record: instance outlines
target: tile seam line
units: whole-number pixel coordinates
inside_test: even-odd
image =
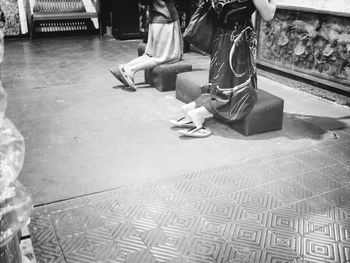
[[[101,191],[94,192],[77,196],[66,198],[49,202],[33,205],[33,208],[37,208],[42,207],[48,205],[50,205],[62,202],[73,200],[85,197],[92,195],[94,195],[104,193],[111,191],[116,190],[123,187],[124,186],[120,186],[120,187],[113,188]]]

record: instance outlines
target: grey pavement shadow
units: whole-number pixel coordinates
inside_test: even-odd
[[[123,85],[125,84],[122,84],[114,86],[111,88],[115,89],[119,89],[131,92],[135,92],[135,91],[131,89],[127,86]],[[135,85],[136,85],[138,89],[149,88],[151,88],[150,84],[149,84],[145,82],[141,82],[139,83],[135,83]]]
[[[286,137],[290,139],[310,138],[316,140],[321,140],[328,133],[333,130],[342,130],[349,127],[343,120],[350,120],[350,115],[340,118],[335,118],[324,116],[318,116],[289,113],[284,113],[283,120],[283,126],[281,130],[268,132],[249,136],[245,136],[239,133],[226,124],[213,119],[208,120],[205,125],[209,129],[211,130],[213,135],[236,139],[247,140],[266,140],[279,137]]]

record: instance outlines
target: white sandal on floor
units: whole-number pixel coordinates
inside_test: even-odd
[[[134,80],[132,76],[131,76],[126,72],[124,67],[120,65],[119,67],[118,67],[121,74],[121,76],[125,82],[126,82],[129,87],[135,91],[137,90],[137,88],[135,84],[134,85]]]
[[[196,127],[193,122],[187,119],[185,118],[187,117],[183,117],[177,120],[169,120],[170,123],[174,126],[180,128],[194,128]]]
[[[128,84],[124,79],[120,71],[119,67],[115,68],[111,68],[110,71],[112,75],[116,78],[123,84],[126,86],[128,86]]]
[[[202,127],[198,127],[200,128],[193,128],[189,130],[181,130],[179,131],[182,135],[190,137],[202,138],[207,137],[211,135],[211,131]]]

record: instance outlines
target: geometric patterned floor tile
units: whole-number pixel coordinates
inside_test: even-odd
[[[261,187],[272,196],[286,204],[288,204],[309,198],[314,195],[313,194],[310,190],[307,189],[303,186],[290,179],[283,179],[276,182],[265,185]]]
[[[324,221],[325,224],[330,223],[341,220],[348,217],[348,216],[344,211],[328,202],[324,199],[320,197],[316,196],[305,200],[294,203],[289,206],[292,210],[298,213],[298,215],[303,217],[303,218],[316,220],[320,221]]]
[[[222,186],[235,186],[237,190],[241,190],[249,188],[270,182],[278,179],[286,175],[278,170],[274,168],[268,163],[262,163],[234,169],[235,174],[234,178],[231,174],[224,175],[226,174],[221,174],[217,175],[216,179],[216,183],[220,184]]]
[[[73,210],[67,210],[63,211],[55,212],[50,215],[53,226],[58,238],[64,238],[67,236],[76,235],[74,234],[82,233],[83,231],[73,213]]]
[[[258,223],[254,220],[246,219],[248,220],[243,220],[236,222],[230,223],[223,237],[231,244],[235,245],[243,245],[249,248],[259,249],[261,250],[265,247],[267,239],[268,229]]]
[[[171,212],[167,220],[167,223],[162,227],[170,228],[174,230],[190,232],[194,232],[201,219],[201,216],[196,214],[179,212]]]
[[[322,241],[327,242],[336,242],[341,240],[340,232],[344,229],[340,229],[339,225],[335,223],[331,224],[322,226],[319,226],[304,234],[303,237],[307,239],[313,239]]]
[[[37,262],[39,263],[52,262],[65,262],[63,253],[62,253],[60,245],[58,243],[56,246],[51,244],[39,244],[35,243],[34,250],[35,257]]]
[[[116,241],[122,240],[122,239],[130,237],[137,237],[138,235],[135,226],[129,221],[124,221],[126,222],[121,222],[111,225],[109,225],[107,226],[111,234]]]
[[[265,191],[261,188],[253,188],[243,191],[237,192],[235,200],[238,204],[251,214],[265,211],[275,209],[282,206],[283,203],[279,200],[270,195]]]
[[[202,181],[196,180],[198,181],[183,181],[175,185],[176,189],[184,196],[195,197],[199,197],[199,198],[208,200],[215,196],[216,196],[217,188],[214,186],[205,181],[206,180]]]
[[[342,263],[346,263],[350,262],[350,242],[340,242],[339,244],[338,242],[338,247],[340,255],[340,262]]]
[[[316,237],[304,237],[302,238],[303,250],[303,257],[306,262],[315,262],[313,261],[320,262],[330,262],[339,263],[340,261],[340,255],[338,247],[338,243],[334,241],[321,239]]]
[[[244,189],[250,188],[255,186],[257,182],[254,179],[254,177],[250,177],[245,174],[244,171],[240,170],[233,170],[235,171],[231,171],[222,173],[218,173],[211,175],[207,175],[206,178],[207,178],[220,189],[227,189],[233,191],[238,191]]]
[[[85,233],[86,240],[87,240],[90,246],[90,247],[103,245],[114,241],[113,237],[108,228],[102,225],[98,228],[97,228],[90,230],[86,230]]]
[[[95,258],[90,248],[88,247],[83,248],[78,250],[76,250],[70,253],[66,253],[64,254],[67,262],[70,263],[76,262],[89,263],[94,261],[95,259]]]
[[[117,243],[113,241],[112,242],[103,244],[101,245],[92,246],[91,248],[93,255],[97,262],[111,262],[116,259],[122,256],[121,250],[118,247]]]
[[[297,176],[292,178],[294,180],[305,187],[306,188],[310,190],[315,194],[319,194],[327,192],[341,187],[342,185],[338,182],[323,175],[321,171],[316,170],[316,171],[311,172]]]
[[[269,231],[279,233],[284,233],[292,235],[299,235],[303,234],[304,229],[303,226],[303,218],[299,216],[296,212],[288,208],[278,208],[280,209],[275,209],[268,212],[267,215],[266,220],[264,223],[264,225]]]
[[[158,244],[163,244],[166,242],[167,238],[166,234],[164,232],[161,228],[155,228],[144,232],[140,235],[142,240],[147,247],[152,247],[160,245]]]
[[[100,215],[103,214],[107,214],[115,209],[115,207],[119,205],[119,203],[116,198],[112,198],[100,199],[100,196],[98,199],[94,200],[93,199],[89,202],[89,206],[90,206],[96,209]]]
[[[184,244],[186,244],[186,248],[184,252],[186,258],[191,262],[220,262],[223,258],[227,258],[230,256],[224,253],[228,251],[224,249],[229,245],[224,239],[216,238],[218,239],[208,238],[201,236],[194,235],[184,240]]]
[[[300,258],[296,257],[294,253],[290,254],[283,251],[281,252],[273,250],[267,249],[263,251],[260,262],[262,263],[265,262],[271,262],[295,263],[300,263],[302,262]]]
[[[223,263],[225,262],[239,262],[256,263],[260,262],[262,263],[261,258],[263,251],[263,250],[257,248],[247,247],[246,245],[242,244],[228,244],[225,248],[227,254],[230,257],[226,260],[218,261]]]
[[[90,247],[88,242],[84,234],[73,234],[75,235],[64,237],[66,238],[60,238],[60,243],[62,250],[65,254],[74,253],[75,251],[87,249],[87,251]]]
[[[220,220],[220,221],[229,223],[230,222],[239,220],[243,218],[247,217],[247,213],[244,210],[239,204],[235,203],[230,200],[218,199],[211,199],[213,200],[206,201],[205,205],[203,207],[200,212],[203,218],[207,219],[208,220]]]
[[[126,262],[134,262],[139,263],[143,262],[148,263],[156,263],[156,259],[155,258],[152,254],[150,250],[146,249],[142,250],[141,250],[134,253],[128,254],[126,257]]]
[[[320,170],[324,175],[337,181],[343,185],[350,185],[350,167],[343,164],[337,164],[337,165],[326,167]]]
[[[284,262],[348,262],[350,255],[350,188],[341,185],[347,175],[342,167],[333,165],[313,172],[311,168],[296,158],[292,157],[251,165],[262,168],[258,175],[268,181],[254,180],[254,175],[248,165],[243,169],[236,167],[191,173],[149,184],[123,187],[103,193],[34,208],[29,229],[37,262],[103,262],[108,263],[137,262],[249,262],[253,263]],[[295,174],[281,171],[293,165],[297,166]],[[328,172],[335,170],[339,176],[331,177]],[[321,183],[313,184],[313,180]]]
[[[339,232],[340,237],[340,241],[345,241],[350,242],[350,218],[346,218],[346,219],[341,220],[333,224],[337,227]]]
[[[198,226],[195,232],[198,235],[211,238],[216,238],[223,237],[224,233],[226,232],[228,227],[230,227],[230,224],[221,220],[211,219],[206,219],[202,218],[198,225]]]
[[[328,202],[330,202],[336,205],[337,206],[341,205],[350,201],[350,188],[348,187],[343,187],[336,190],[321,195],[321,197],[325,198]]]
[[[272,252],[273,251],[277,254],[287,254],[294,259],[300,256],[302,252],[301,235],[282,232],[274,231],[268,231],[268,235],[267,240],[266,249]]]
[[[319,150],[324,153],[336,160],[343,163],[343,164],[347,164],[349,163],[350,149],[350,148],[342,147],[345,145],[331,145],[320,148]]]
[[[302,161],[306,162],[307,164],[315,169],[319,169],[324,167],[334,165],[338,163],[335,159],[332,158],[328,155],[322,153],[316,150],[313,150],[308,152],[296,154],[295,157]]]
[[[126,236],[117,240],[118,247],[124,255],[127,255],[136,253],[147,249],[146,245],[143,242],[140,237],[139,237],[135,235],[129,235],[131,236]]]
[[[350,215],[350,188],[346,187],[344,187],[325,193],[320,196],[337,207],[342,209],[347,213]]]
[[[271,161],[271,166],[281,172],[279,173],[285,174],[288,176],[296,176],[310,171],[314,169],[313,168],[309,166],[304,162],[292,156],[290,157],[286,157],[284,158]]]
[[[186,210],[191,213],[195,213],[201,211],[203,207],[205,204],[205,200],[202,199],[197,197],[193,197],[187,196],[185,197],[179,194],[171,196],[167,196],[169,197],[163,199],[164,205],[162,206],[158,206],[162,211],[169,210],[175,211],[178,210],[182,210],[180,211]]]
[[[157,225],[162,226],[166,224],[169,216],[170,216],[170,213],[171,209],[169,209],[164,206],[145,204],[147,205],[143,205],[137,206],[137,208],[130,218],[133,221],[139,225],[145,225],[143,226],[152,225]]]
[[[170,245],[164,244],[163,244],[151,248],[150,250],[156,261],[157,262],[186,262],[184,258],[183,258],[181,254],[177,249]]]
[[[80,228],[84,230],[97,228],[103,224],[103,222],[99,214],[97,209],[86,206],[82,206],[73,210],[73,213],[80,227]]]

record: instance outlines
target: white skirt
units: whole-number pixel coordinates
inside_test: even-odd
[[[179,21],[177,21],[170,23],[150,23],[149,26],[148,39],[147,44],[145,49],[145,53],[149,56],[153,58],[155,62],[159,64],[179,61],[182,57],[183,53],[183,41]]]

